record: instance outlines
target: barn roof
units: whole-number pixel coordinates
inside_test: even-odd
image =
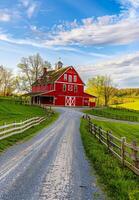
[[[84,94],[83,92],[84,97],[89,97],[92,98],[90,97],[97,98],[96,96],[92,95],[89,94],[84,92]]]
[[[66,68],[61,68],[58,70],[54,70],[48,71],[46,76],[41,76],[40,79],[39,79],[34,83],[31,85],[36,85],[45,84],[54,83],[63,73],[67,71],[68,68],[71,68],[69,67],[64,67]]]

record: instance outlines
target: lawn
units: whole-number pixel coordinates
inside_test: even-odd
[[[43,109],[39,107],[26,105],[19,104],[14,102],[14,101],[7,99],[0,99],[0,125],[1,125],[6,122],[7,124],[9,123],[16,122],[14,121],[18,122],[25,119],[37,116],[47,116],[48,112],[50,114],[49,110]],[[0,140],[0,152],[2,152],[9,147],[15,144],[15,143],[22,142],[31,138],[36,134],[43,128],[49,125],[57,119],[59,115],[58,113],[54,113],[48,118],[40,124],[31,128],[26,131],[25,132],[14,135],[2,140]]]
[[[136,140],[139,145],[139,124],[135,125],[137,124],[132,124],[122,123],[114,122],[104,121],[96,120],[92,119],[93,123],[99,126],[103,129],[107,131],[112,131],[113,134],[119,138],[122,137],[126,137],[128,143],[129,142],[133,142],[131,141]]]
[[[139,121],[139,112],[135,111],[130,111],[125,109],[107,108],[100,108],[98,109],[93,109],[85,110],[82,112],[89,114],[103,117],[115,119],[121,120],[132,121]]]
[[[7,123],[19,122],[19,121],[36,116],[44,116],[46,111],[41,108],[35,106],[23,105],[16,103],[13,101],[8,100],[4,100],[0,99],[0,125],[1,125],[6,122]]]
[[[109,154],[107,149],[103,144],[99,143],[97,139],[89,133],[88,128],[88,123],[87,121],[82,119],[81,121],[80,130],[83,143],[85,150],[86,153],[90,161],[93,168],[95,168],[96,172],[98,176],[98,181],[102,184],[103,188],[107,193],[109,199],[114,200],[138,200],[139,194],[139,177],[137,176],[132,172],[126,168],[123,168],[120,162],[110,154]],[[99,122],[95,121],[95,123],[97,123],[107,129],[111,129],[115,130],[115,134],[117,134],[118,135],[121,130],[124,126],[123,124],[121,128],[117,127],[117,130],[115,125],[109,126],[102,122]],[[126,134],[126,130],[125,128],[122,134]],[[130,134],[128,134],[128,138],[130,141]],[[138,127],[135,127],[135,131],[136,129]],[[133,138],[136,134],[135,132]]]

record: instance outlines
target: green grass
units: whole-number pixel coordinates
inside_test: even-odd
[[[126,137],[126,138],[128,142],[133,142],[131,141],[136,140],[139,145],[139,124],[131,124],[116,122],[103,121],[99,120],[94,120],[93,118],[93,123],[101,127],[103,128],[101,129],[108,131],[112,131],[113,134],[119,138],[122,137]]]
[[[0,125],[1,125],[6,122],[7,123],[19,122],[21,120],[25,120],[25,119],[37,116],[44,116],[46,111],[41,108],[35,106],[23,105],[15,103],[13,100],[6,100],[0,99]]]
[[[40,124],[32,128],[31,128],[24,132],[19,134],[17,134],[7,138],[0,141],[0,152],[2,152],[11,146],[17,143],[26,141],[30,139],[38,133],[41,129],[45,128],[56,120],[59,116],[59,114],[57,113],[53,113],[55,114],[51,115],[51,117],[47,119]]]
[[[121,120],[132,121],[139,121],[139,112],[135,111],[131,111],[124,109],[107,108],[106,108],[101,108],[97,109],[85,110],[82,112],[89,114],[103,117],[108,118]]]
[[[115,158],[110,154],[108,152],[105,146],[98,142],[98,140],[88,132],[88,123],[87,121],[82,119],[81,121],[80,130],[83,143],[86,153],[91,162],[92,165],[95,169],[98,176],[98,180],[104,187],[104,188],[107,193],[108,197],[112,200],[139,200],[139,177],[138,177],[132,172],[126,168],[122,168],[122,167],[118,160]]]

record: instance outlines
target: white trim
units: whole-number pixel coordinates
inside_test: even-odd
[[[68,70],[71,68],[67,67],[66,71],[61,74],[54,82],[56,82],[60,77],[61,79],[61,75],[62,77],[64,73],[65,74],[67,71]]]
[[[83,96],[76,96],[75,94],[72,96],[70,93],[69,95],[73,97],[75,97],[83,98]],[[68,96],[68,94],[63,95],[65,94],[61,95],[58,94],[57,96],[59,96],[63,97],[64,96]]]
[[[80,84],[76,83],[68,82],[67,82],[58,81],[54,83],[58,83],[67,84],[79,85],[83,85],[85,84]]]

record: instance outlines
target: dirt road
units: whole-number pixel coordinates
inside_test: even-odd
[[[81,140],[79,131],[80,119],[81,113],[72,109],[66,108],[61,108],[60,110],[61,114],[58,120],[54,124],[40,132],[39,134],[29,141],[14,146],[0,156],[0,200],[69,200],[81,200],[104,199],[103,195],[100,189],[96,184],[96,179],[93,171],[91,171],[89,166],[88,161],[85,156]]]

